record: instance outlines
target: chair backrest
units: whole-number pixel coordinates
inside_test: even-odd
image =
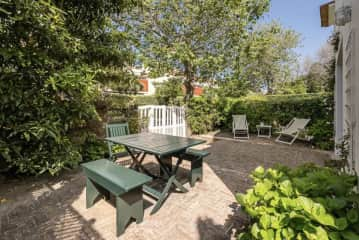
[[[310,121],[310,119],[294,118],[293,119],[288,125],[284,131],[285,132],[289,134],[293,134],[299,131],[297,130],[299,129],[304,129]]]
[[[111,124],[106,124],[106,137],[113,137],[122,136],[130,134],[129,129],[128,123],[109,123]],[[111,160],[113,156],[112,147],[114,144],[111,142],[107,141],[107,143],[109,151],[109,156]]]
[[[106,124],[106,137],[111,137],[122,136],[130,134],[129,129],[128,123],[109,123],[111,124]]]
[[[247,129],[248,127],[247,121],[246,119],[246,115],[232,115],[233,121],[233,125],[234,129]]]

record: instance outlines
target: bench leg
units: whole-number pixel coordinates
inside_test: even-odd
[[[191,166],[190,179],[190,183],[191,187],[194,187],[197,180],[202,181],[203,177],[203,159],[201,156],[201,158],[191,161]]]
[[[117,236],[121,235],[124,231],[131,218],[135,218],[137,225],[143,221],[144,211],[143,206],[142,187],[138,187],[122,195],[116,197],[116,214]]]
[[[100,196],[100,192],[93,182],[88,178],[86,180],[86,208],[89,208],[93,206],[95,200]]]
[[[101,195],[107,200],[109,200],[110,196],[110,192],[105,189],[99,186],[88,178],[86,180],[86,208],[89,208],[93,206],[96,199]]]

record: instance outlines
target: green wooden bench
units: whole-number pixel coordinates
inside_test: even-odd
[[[153,179],[148,176],[130,169],[118,165],[106,159],[99,160],[82,164],[83,170],[87,178],[86,185],[86,208],[92,207],[97,198],[102,195],[108,198],[111,192],[116,198],[116,214],[117,236],[118,236],[124,232],[126,226],[131,218],[135,219],[137,224],[142,222],[144,213],[142,188],[145,183],[149,182]]]
[[[187,149],[185,153],[180,156],[183,160],[185,160],[190,161],[191,165],[190,173],[189,176],[189,180],[191,187],[194,187],[196,181],[202,181],[203,179],[203,158],[209,155],[210,153],[206,151],[189,148],[190,149]]]

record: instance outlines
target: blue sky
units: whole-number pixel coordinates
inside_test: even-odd
[[[320,25],[320,5],[328,2],[331,0],[271,0],[271,7],[269,12],[264,17],[264,21],[277,20],[285,26],[293,29],[297,32],[301,34],[301,41],[300,46],[296,50],[303,60],[306,56],[314,57],[319,49],[328,39],[333,29],[332,27],[326,28],[322,28]]]

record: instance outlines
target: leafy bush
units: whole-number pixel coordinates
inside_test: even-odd
[[[329,119],[319,119],[315,121],[314,122],[314,123],[310,125],[308,132],[308,135],[313,136],[313,142],[318,148],[328,150],[332,150],[334,146],[333,131],[333,122],[329,121],[327,120]]]
[[[251,225],[247,227],[247,230],[239,235],[238,239],[244,240],[259,239],[320,239],[325,240],[330,239],[334,240],[341,239],[350,240],[359,239],[359,194],[352,192],[357,182],[357,177],[338,172],[333,169],[315,166],[314,164],[307,164],[294,169],[290,169],[285,167],[270,168],[266,170],[259,166],[250,176],[254,181],[254,186],[248,190],[246,194],[237,194],[237,199],[243,209],[249,216],[251,220]]]
[[[142,105],[159,105],[159,103],[156,97],[152,95],[144,95],[146,96],[136,95],[138,96],[133,96],[135,101],[137,105],[141,106]]]
[[[187,112],[186,118],[191,130],[194,134],[200,134],[205,133],[214,129],[219,126],[222,119],[221,117],[221,113],[218,109],[221,101],[217,98],[205,95],[206,96],[196,97],[192,98],[188,104]]]
[[[286,125],[293,117],[306,118],[310,118],[311,121],[308,127],[307,135],[313,136],[312,143],[319,148],[328,150],[333,149],[334,145],[333,136],[334,132],[333,127],[333,96],[330,94],[303,94],[299,95],[271,95],[267,96],[257,95],[240,98],[223,98],[213,97],[209,95],[193,98],[188,106],[187,115],[188,123],[194,133],[204,133],[215,128],[223,128],[232,129],[232,115],[239,114],[246,114],[249,124],[249,129],[251,133],[257,133],[256,125],[262,122],[270,124],[274,127],[274,131],[281,125]]]
[[[94,134],[90,134],[82,145],[81,154],[84,162],[91,161],[107,157],[108,152],[108,148],[106,142],[105,142],[101,139],[100,139]]]
[[[231,128],[232,120],[232,115],[237,114],[246,114],[249,125],[250,132],[256,133],[256,125],[262,122],[273,125],[274,129],[280,125],[286,125],[293,117],[304,118],[310,118],[311,121],[308,127],[309,130],[307,134],[313,136],[313,144],[323,149],[333,149],[334,145],[333,140],[333,96],[330,94],[304,94],[302,95],[283,95],[261,96],[252,96],[236,99],[230,99],[224,110],[225,119],[223,123],[224,127]]]
[[[126,64],[130,56],[124,45],[126,35],[118,32],[118,27],[109,17],[119,13],[133,3],[125,1],[89,1],[84,4],[82,1],[35,1],[5,0],[1,2],[0,13],[0,120],[0,164],[1,170],[10,171],[23,174],[39,174],[47,172],[54,174],[67,167],[75,167],[85,157],[91,158],[97,154],[99,149],[97,144],[93,147],[86,149],[85,143],[94,142],[90,136],[96,132],[97,127],[102,119],[98,106],[98,101],[101,97],[98,89],[101,83],[112,80],[116,81],[120,84],[129,81],[122,74],[121,67]]]
[[[105,122],[112,123],[116,122],[119,123],[128,122],[129,124],[130,133],[136,133],[139,131],[140,125],[139,127],[138,108],[137,102],[135,96],[125,95],[114,95],[116,96],[111,96],[107,98],[109,106],[108,113],[106,119],[104,119]]]
[[[172,78],[167,81],[161,83],[157,83],[156,85],[156,89],[155,96],[157,100],[160,105],[180,105],[179,99],[180,100],[179,96],[183,95],[182,84],[182,79],[180,78]]]

